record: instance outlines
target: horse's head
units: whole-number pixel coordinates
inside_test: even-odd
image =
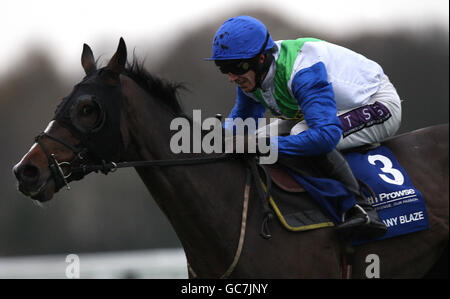
[[[127,55],[126,45],[121,38],[118,48],[106,67],[97,69],[93,54],[89,46],[84,44],[81,61],[86,74],[85,78],[75,86],[70,94],[64,98],[57,108],[54,116],[43,133],[39,134],[36,138],[36,142],[18,164],[14,166],[13,171],[18,181],[18,187],[21,192],[30,197],[41,202],[50,200],[55,192],[65,186],[68,182],[81,179],[86,173],[70,173],[74,166],[81,168],[90,164],[114,160],[118,157],[122,143],[120,128],[120,118],[122,99],[122,94],[120,86],[120,74],[124,71]]]

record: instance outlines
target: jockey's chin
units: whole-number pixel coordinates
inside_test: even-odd
[[[256,81],[255,79],[256,75],[254,71],[251,70],[246,73],[241,75],[237,75],[230,73],[229,76],[229,81],[234,83],[238,85],[241,89],[242,91],[247,92],[253,92],[256,86]]]
[[[251,82],[248,81],[248,80],[240,84],[237,85],[241,88],[242,91],[247,92],[252,92],[255,88],[255,84],[251,84]]]

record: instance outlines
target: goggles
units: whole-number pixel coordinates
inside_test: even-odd
[[[255,64],[255,59],[252,59],[248,60],[234,60],[216,61],[216,65],[218,66],[220,70],[223,74],[227,74],[231,73],[237,75],[241,75],[246,73],[253,68],[254,68]]]

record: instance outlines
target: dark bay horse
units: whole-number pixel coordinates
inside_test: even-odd
[[[297,233],[288,232],[275,220],[270,222],[272,238],[266,241],[259,234],[262,221],[261,201],[257,200],[255,188],[246,188],[246,166],[240,159],[206,164],[164,167],[135,167],[138,173],[159,206],[173,226],[184,248],[192,277],[219,278],[229,269],[229,278],[341,278],[341,250],[336,232],[332,227]],[[68,181],[82,179],[83,176],[68,175],[69,165],[87,165],[104,160],[115,161],[167,160],[185,158],[193,155],[171,153],[169,145],[174,132],[169,129],[171,121],[176,117],[185,117],[176,98],[177,86],[152,76],[136,63],[126,67],[126,46],[121,38],[118,49],[105,68],[97,68],[91,49],[85,44],[81,63],[87,75],[61,103],[44,133],[40,134],[29,151],[14,168],[20,191],[38,201],[48,201]],[[380,278],[415,278],[425,276],[448,249],[448,209],[449,195],[448,124],[419,130],[395,137],[383,143],[392,150],[426,200],[431,227],[427,230],[356,247],[353,278],[366,278],[371,256],[376,255],[379,259]],[[245,193],[249,198],[245,234],[239,259],[235,260],[241,229]]]

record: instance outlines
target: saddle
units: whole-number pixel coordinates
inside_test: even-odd
[[[315,175],[325,175],[320,173],[313,165],[315,163],[309,163],[301,162],[293,158],[280,158],[280,160],[278,163],[266,165],[266,168],[270,175],[272,180],[278,187],[287,192],[294,193],[299,193],[306,192],[304,188],[290,175],[282,165],[290,165],[290,167],[295,168],[295,171],[314,176]],[[378,143],[373,143],[341,151],[344,154],[351,152],[364,153],[372,149],[375,149],[381,145]]]
[[[299,193],[306,192],[304,188],[284,169],[282,168],[280,164],[276,163],[275,164],[267,165],[266,168],[271,178],[273,183],[278,187],[283,190],[290,193]]]
[[[311,230],[326,227],[334,226],[333,222],[330,221],[326,214],[319,205],[291,175],[280,162],[270,165],[263,165],[269,175],[272,182],[270,192],[269,203],[272,209],[275,213],[278,219],[285,229],[295,232]],[[266,183],[262,180],[260,181],[265,191],[266,189]]]

